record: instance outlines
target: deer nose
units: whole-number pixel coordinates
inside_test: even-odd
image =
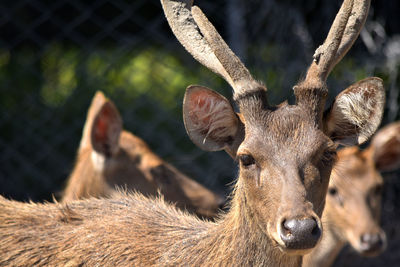
[[[285,245],[289,249],[309,249],[314,247],[317,243],[321,235],[321,230],[315,218],[304,218],[302,219],[284,219],[281,224],[280,231],[280,236]]]
[[[378,233],[366,233],[360,236],[360,245],[361,253],[365,254],[367,256],[369,255],[374,256],[378,254],[382,251],[383,251],[385,244],[385,238],[382,234]]]

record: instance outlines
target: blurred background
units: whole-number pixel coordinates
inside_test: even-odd
[[[196,62],[177,41],[166,22],[158,0],[52,0],[1,0],[0,5],[0,193],[12,199],[41,201],[50,200],[61,191],[73,166],[87,109],[95,92],[101,90],[116,103],[124,120],[124,127],[145,140],[158,155],[209,188],[227,193],[237,171],[236,163],[223,152],[204,152],[193,145],[184,131],[181,110],[184,91],[189,84],[200,84],[215,89],[229,98],[232,90],[223,80]],[[316,47],[322,43],[342,1],[322,0],[254,0],[249,1],[241,0],[196,1],[234,51],[245,63],[256,78],[267,83],[272,103],[277,104],[288,97],[293,102],[292,86],[303,77]],[[372,1],[368,21],[359,38],[349,53],[335,69],[328,80],[330,99],[352,83],[368,76],[379,76],[384,80],[387,96],[383,125],[400,119],[399,103],[400,69],[400,1],[396,0]],[[384,174],[385,182],[382,221],[389,239],[389,248],[380,258],[362,259],[349,249],[342,253],[335,266],[393,266],[400,263],[400,176],[396,172]]]

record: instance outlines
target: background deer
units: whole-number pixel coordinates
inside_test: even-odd
[[[361,150],[356,146],[345,148],[338,151],[338,158],[331,176],[325,208],[322,219],[324,227],[324,234],[320,244],[309,254],[304,257],[304,266],[330,266],[342,248],[348,243],[360,254],[366,256],[376,256],[386,248],[386,235],[379,225],[383,179],[379,172],[395,170],[400,167],[400,121],[389,125],[382,129],[375,135],[370,144],[365,150]]]
[[[122,119],[114,104],[101,93],[97,92],[93,99],[87,115],[87,119],[84,127],[83,134],[78,152],[77,161],[67,183],[63,196],[62,201],[66,202],[71,200],[92,197],[110,197],[119,187],[128,190],[135,190],[146,195],[156,195],[158,191],[164,196],[165,200],[176,203],[178,207],[194,212],[201,216],[210,217],[214,216],[219,208],[224,202],[224,198],[214,193],[185,175],[153,153],[144,141],[130,133],[122,130]]]
[[[1,199],[0,204],[0,260],[6,263],[79,265],[198,266],[301,266],[302,256],[317,245],[322,231],[320,218],[323,209],[331,171],[336,153],[336,143],[362,143],[376,130],[382,115],[384,92],[381,79],[371,78],[359,82],[339,94],[329,112],[322,114],[327,94],[326,79],[333,67],[343,57],[357,37],[368,13],[369,1],[345,0],[324,43],[318,50],[304,80],[295,87],[296,105],[290,105],[285,102],[277,106],[270,105],[267,101],[266,87],[252,77],[240,60],[236,57],[199,8],[191,5],[191,1],[175,1],[163,0],[162,4],[168,21],[176,37],[197,60],[223,77],[234,89],[233,98],[240,110],[239,117],[234,111],[228,100],[210,89],[200,86],[189,86],[185,93],[183,109],[184,120],[187,131],[194,143],[206,150],[225,150],[239,160],[239,173],[232,197],[230,210],[215,222],[203,221],[176,210],[161,200],[150,200],[140,195],[122,196],[111,199],[93,199],[70,202],[67,206],[58,204],[23,204]]]

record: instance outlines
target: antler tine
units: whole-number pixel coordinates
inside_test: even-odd
[[[232,79],[234,84],[232,87],[234,88],[236,97],[243,94],[247,93],[251,91],[263,89],[266,90],[264,86],[262,86],[253,78],[248,70],[236,55],[232,51],[225,42],[204,14],[199,7],[195,6],[192,9],[192,14],[196,22],[218,60],[222,65]]]
[[[318,83],[323,86],[329,74],[335,65],[340,61],[350,48],[357,38],[366,19],[370,4],[370,0],[344,0],[344,1],[333,23],[326,39],[323,44],[316,51],[314,55],[314,61],[309,69],[306,77],[306,81],[313,81]]]
[[[364,1],[355,0],[353,7],[352,13],[349,18],[342,40],[335,56],[336,60],[332,67],[338,63],[344,56],[349,50],[354,43],[360,33],[363,26],[364,25],[368,15],[370,4],[370,0],[362,0]]]
[[[165,15],[174,34],[180,42],[191,55],[202,64],[216,73],[220,75],[231,85],[234,90],[234,98],[244,93],[257,89],[266,89],[253,79],[250,73],[240,60],[231,50],[219,34],[200,9],[196,6],[192,6],[193,0],[161,0]]]
[[[202,64],[216,73],[220,74],[223,78],[227,77],[229,79],[227,74],[220,63],[215,56],[208,43],[200,33],[198,28],[192,16],[191,11],[193,0],[183,0],[179,1],[165,0],[161,0],[161,3],[168,22],[174,34],[179,41],[192,56]],[[232,81],[227,80],[230,85]]]

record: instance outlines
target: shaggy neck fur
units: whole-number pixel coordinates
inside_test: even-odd
[[[232,209],[216,223],[203,221],[178,210],[159,199],[150,200],[139,194],[126,195],[122,194],[112,199],[91,199],[71,202],[66,205],[56,203],[38,204],[10,201],[0,197],[0,265],[45,266],[167,266],[287,266],[301,266],[301,256],[289,256],[280,251],[257,225],[254,217],[250,217],[243,191],[239,185],[234,196]]]
[[[272,240],[260,229],[258,224],[254,217],[246,206],[246,201],[244,192],[239,183],[235,190],[235,195],[232,201],[232,209],[216,223],[212,224],[201,233],[189,237],[181,242],[189,245],[182,251],[182,246],[177,246],[176,249],[171,249],[164,255],[164,259],[171,259],[161,262],[167,262],[173,265],[187,265],[188,261],[192,266],[280,266],[301,266],[302,256],[290,256],[282,252]],[[179,256],[179,261],[171,261]],[[181,255],[186,255],[183,259]]]

